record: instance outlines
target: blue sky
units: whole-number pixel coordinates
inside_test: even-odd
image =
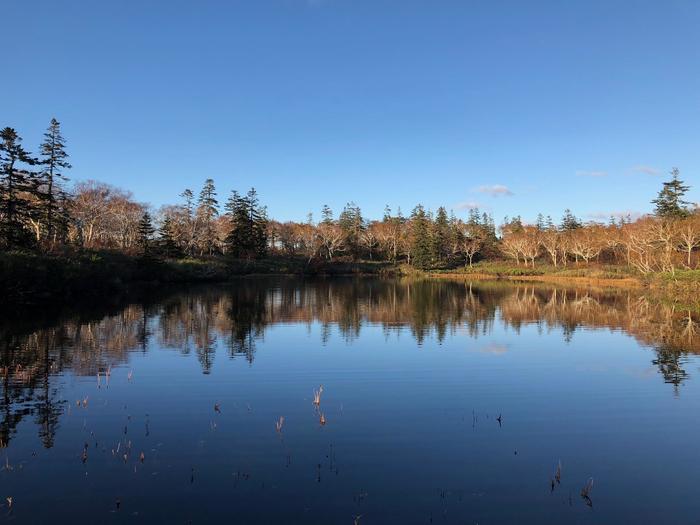
[[[137,199],[155,206],[175,201],[186,186],[198,190],[205,178],[215,179],[222,201],[231,189],[257,188],[275,219],[301,219],[327,202],[336,212],[350,199],[358,203],[367,216],[380,218],[385,203],[408,212],[419,201],[432,210],[443,204],[463,217],[476,202],[499,220],[506,214],[532,219],[540,212],[559,218],[566,206],[585,219],[614,212],[645,212],[672,166],[678,166],[685,181],[693,186],[689,199],[700,202],[700,75],[700,1],[455,1],[373,0],[125,1],[121,2],[9,0],[3,3],[3,77],[0,87],[0,125],[15,127],[34,151],[51,116],[62,121],[73,165],[72,180],[97,179],[131,190]]]

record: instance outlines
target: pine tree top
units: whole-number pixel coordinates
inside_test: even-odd
[[[679,177],[679,172],[678,168],[673,168],[671,172],[672,177],[670,181],[664,182],[663,186],[656,199],[651,201],[655,206],[655,212],[657,216],[667,218],[681,218],[686,217],[690,213],[688,209],[689,203],[683,200],[683,197],[691,187],[685,185]]]

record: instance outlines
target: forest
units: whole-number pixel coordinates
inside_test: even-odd
[[[592,264],[618,265],[640,275],[662,272],[673,274],[679,269],[697,269],[700,244],[700,211],[683,199],[689,189],[675,167],[653,201],[654,213],[636,219],[611,217],[608,223],[582,221],[567,209],[559,221],[539,215],[534,223],[527,223],[518,216],[506,217],[497,225],[492,216],[472,208],[464,220],[442,206],[432,212],[418,204],[406,215],[387,207],[381,220],[365,218],[359,206],[351,201],[337,215],[325,204],[318,221],[310,214],[301,222],[279,222],[270,217],[255,189],[219,196],[214,180],[207,177],[200,190],[183,188],[180,202],[154,209],[136,200],[130,191],[92,180],[69,183],[70,164],[67,144],[58,121],[52,118],[36,155],[23,147],[21,138],[15,129],[6,126],[0,133],[0,245],[5,256],[22,252],[63,258],[80,253],[117,253],[137,260],[160,261],[193,260],[255,261],[293,258],[307,266],[368,261],[411,267],[420,270],[445,270],[468,267],[480,262],[504,261],[516,267],[585,267]]]

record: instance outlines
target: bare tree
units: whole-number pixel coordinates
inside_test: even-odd
[[[678,225],[678,229],[679,245],[677,249],[685,253],[686,255],[686,267],[690,269],[691,265],[692,252],[697,248],[700,247],[700,215],[694,213],[687,218],[682,220]]]

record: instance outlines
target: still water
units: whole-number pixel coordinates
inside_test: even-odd
[[[64,312],[54,320],[25,319],[1,325],[0,523],[214,523],[387,524],[700,523],[700,401],[698,320],[686,312],[654,304],[631,291],[606,292],[505,284],[344,279],[323,280],[249,279],[230,286],[181,290],[109,308]],[[321,384],[320,404],[313,402]]]

